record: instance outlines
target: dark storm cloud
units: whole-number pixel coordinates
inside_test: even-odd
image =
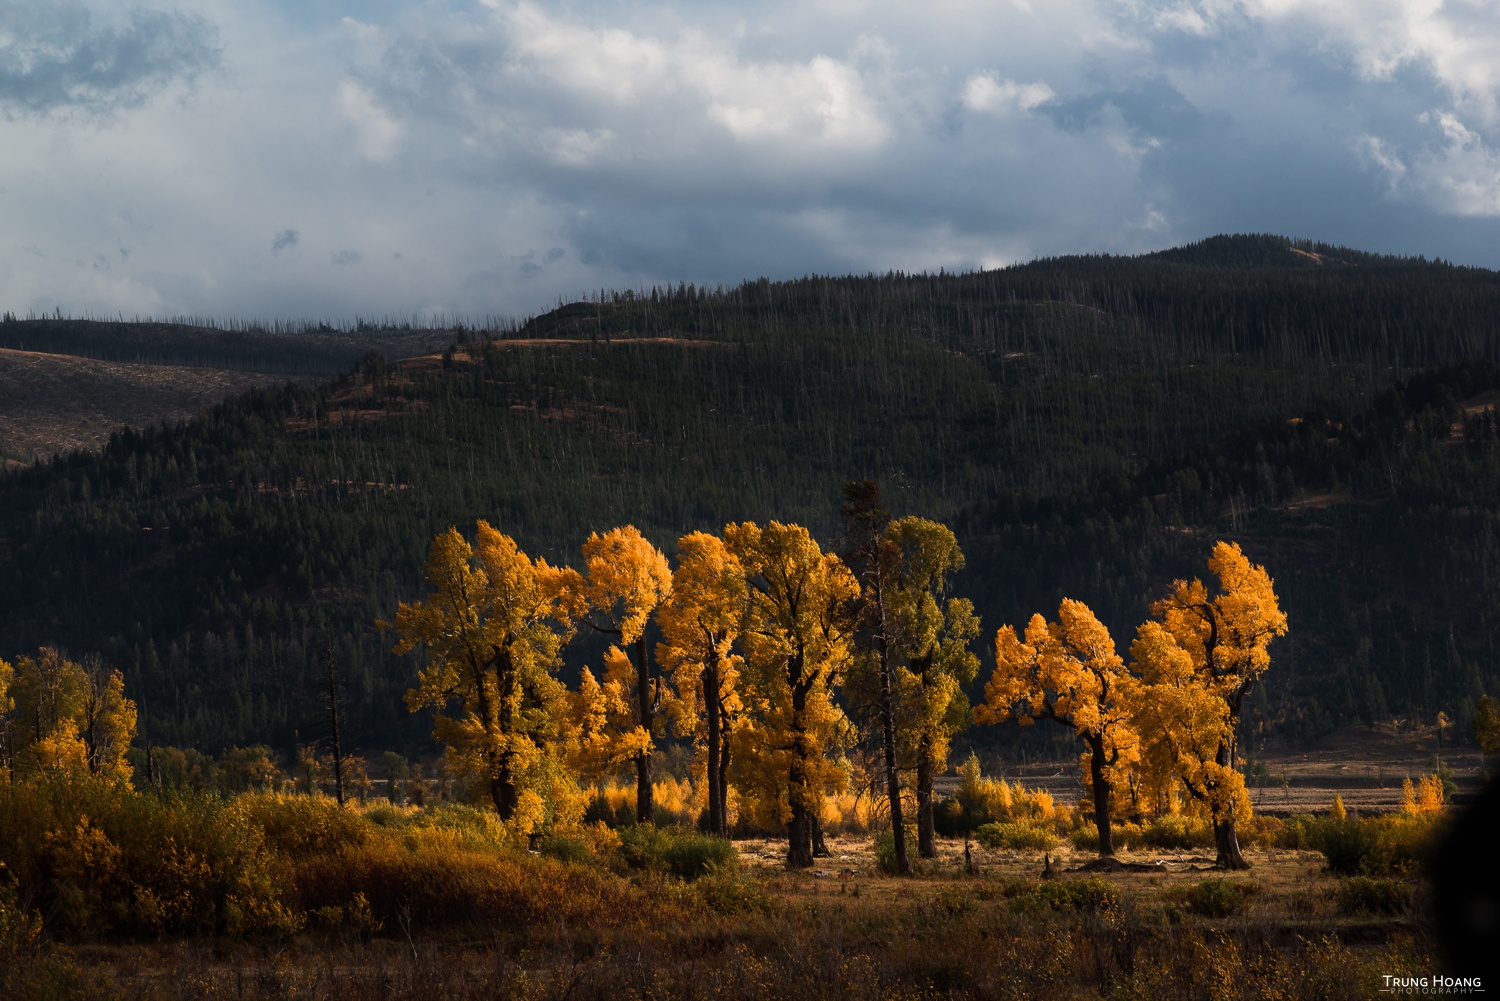
[[[590,290],[679,280],[732,283],[759,276],[994,266],[1050,253],[1147,251],[1225,231],[1275,231],[1377,250],[1500,265],[1500,11],[1473,0],[930,0],[921,4],[844,0],[603,0],[548,4],[520,0],[364,1],[343,7],[283,0],[140,0],[181,6],[149,13],[122,0],[0,1],[0,208],[13,244],[0,252],[0,305],[136,313],[525,313]],[[202,77],[191,101],[147,101],[158,89]],[[107,270],[71,266],[118,245],[132,250]],[[267,255],[267,220],[299,223],[275,232]]]
[[[296,246],[300,240],[300,234],[296,229],[288,228],[275,234],[272,243],[271,250],[273,255],[279,255],[283,249]]]
[[[0,108],[7,116],[44,114],[61,111],[105,114],[137,105],[174,82],[193,79],[219,64],[217,31],[209,21],[195,14],[138,7],[129,10],[119,24],[97,25],[89,10],[76,0],[40,2],[0,0]]]

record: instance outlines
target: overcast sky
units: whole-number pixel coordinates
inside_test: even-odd
[[[0,308],[18,312],[313,318],[444,313],[522,315],[596,289],[683,280],[714,283],[803,274],[992,267],[1044,255],[1155,250],[1222,232],[1271,232],[1500,268],[1500,6],[1492,0],[1010,0],[516,3],[509,0],[144,0],[0,0]]]

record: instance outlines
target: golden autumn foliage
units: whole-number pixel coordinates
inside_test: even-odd
[[[421,602],[400,604],[394,621],[381,624],[398,632],[397,653],[424,647],[427,660],[406,700],[412,711],[429,705],[440,709],[435,735],[445,747],[449,771],[482,779],[500,816],[522,824],[541,817],[536,792],[527,787],[552,749],[566,712],[564,687],[553,675],[562,646],[571,635],[582,605],[583,581],[575,570],[551,567],[544,559],[530,560],[511,539],[480,520],[473,546],[453,527],[435,537],[425,571],[432,593]]]
[[[1136,758],[1137,742],[1128,695],[1131,680],[1107,630],[1082,602],[1065,598],[1060,604],[1057,621],[1049,622],[1039,614],[1032,617],[1022,638],[1009,624],[998,630],[995,638],[996,666],[985,687],[985,702],[974,710],[979,722],[999,722],[1012,718],[1026,726],[1041,718],[1051,720],[1072,729],[1085,745],[1084,766],[1093,792],[1100,854],[1113,854],[1110,830],[1113,784]]]
[[[719,538],[698,531],[680,538],[678,564],[672,579],[670,597],[658,608],[657,621],[664,638],[657,648],[657,659],[671,675],[675,696],[668,705],[678,734],[691,737],[699,753],[696,766],[705,778],[710,832],[727,837],[731,823],[728,781],[733,737],[743,705],[739,690],[744,658],[734,651],[748,603],[748,588],[742,564]]]
[[[1288,630],[1286,617],[1279,607],[1271,579],[1263,567],[1252,564],[1235,543],[1218,542],[1207,563],[1218,584],[1212,591],[1200,580],[1174,582],[1166,597],[1151,605],[1152,619],[1140,627],[1130,653],[1143,684],[1134,689],[1135,720],[1142,737],[1144,772],[1162,797],[1165,786],[1175,779],[1209,815],[1214,827],[1220,864],[1235,868],[1246,868],[1236,837],[1236,824],[1250,817],[1249,798],[1238,765],[1236,731],[1245,697],[1270,664],[1269,644]]]
[[[1403,780],[1402,793],[1402,813],[1409,815],[1436,815],[1444,809],[1445,793],[1441,777],[1435,773],[1421,777],[1415,785],[1409,776]]]
[[[823,552],[804,527],[773,522],[763,527],[753,523],[725,526],[725,544],[745,570],[749,603],[741,635],[745,658],[745,714],[733,741],[735,777],[746,809],[761,824],[786,823],[789,835],[789,865],[811,866],[825,793],[844,788],[848,773],[839,753],[848,723],[831,696],[837,679],[852,655],[848,606],[859,593],[855,578],[836,555]]]
[[[0,660],[0,759],[8,776],[18,777],[58,771],[83,771],[116,779],[128,779],[132,770],[125,756],[134,735],[137,715],[135,703],[125,696],[122,674],[92,657],[78,664],[52,648],[42,648],[36,656],[21,656],[13,666]]]

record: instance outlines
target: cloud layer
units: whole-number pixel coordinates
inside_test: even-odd
[[[443,313],[520,315],[598,287],[851,271],[988,267],[1051,253],[1144,251],[1225,231],[1272,231],[1500,267],[1500,16],[1486,0],[1056,0],[766,3],[365,3],[346,16],[320,13],[321,5],[188,0],[175,7],[46,0],[0,0],[0,307],[16,311],[333,317]]]

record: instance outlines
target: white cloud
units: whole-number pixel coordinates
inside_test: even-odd
[[[404,131],[402,125],[377,103],[370,93],[353,80],[345,79],[338,84],[335,100],[339,110],[356,131],[358,149],[368,159],[378,162],[390,160],[399,149]]]
[[[246,5],[235,0],[171,0],[176,34],[135,31],[129,0],[0,0],[0,308],[334,317],[383,312],[525,313],[590,288],[680,279],[711,282],[818,272],[987,266],[1053,253],[1145,250],[1222,231],[1278,229],[1356,245],[1500,265],[1500,119],[1493,112],[1500,88],[1500,39],[1491,3],[1456,0],[1074,0],[873,4],[867,0],[580,0],[567,4],[482,0],[358,6],[357,19],[319,4]]]
[[[1030,111],[1051,100],[1056,96],[1050,87],[1041,82],[1021,84],[1009,79],[998,79],[994,72],[986,72],[969,77],[965,83],[962,94],[962,102],[970,111],[1008,113]]]
[[[1269,25],[1315,41],[1327,50],[1346,54],[1363,78],[1388,81],[1401,69],[1411,67],[1431,73],[1455,99],[1493,125],[1500,116],[1500,62],[1494,55],[1500,51],[1500,16],[1491,0],[1243,0],[1244,13]]]
[[[653,38],[622,29],[595,29],[555,18],[532,3],[521,3],[505,13],[514,62],[506,68],[509,74],[543,80],[583,98],[632,108],[667,107],[697,115],[724,128],[738,142],[788,141],[848,149],[867,149],[879,146],[889,132],[856,67],[823,53],[804,60],[747,59],[723,41],[696,30],[686,30],[671,38]],[[860,35],[854,46],[864,55],[873,51],[869,38]]]

